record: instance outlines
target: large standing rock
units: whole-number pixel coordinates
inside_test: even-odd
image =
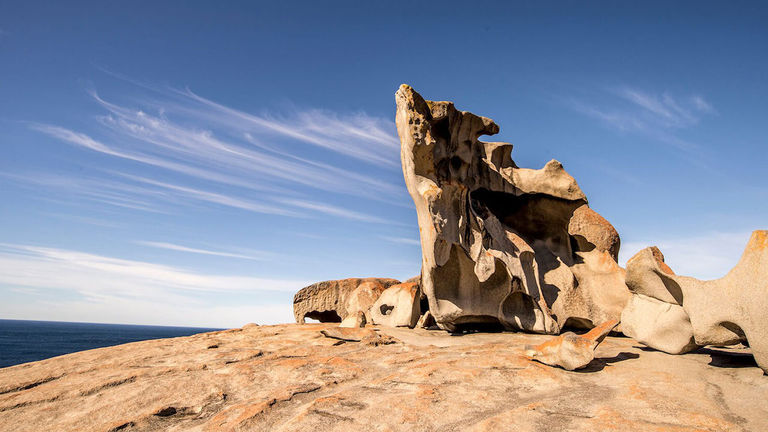
[[[296,293],[293,303],[294,309],[294,315],[297,323],[304,323],[306,318],[316,319],[321,322],[340,322],[349,315],[361,311],[366,315],[370,307],[384,290],[393,285],[400,283],[398,280],[381,278],[348,278],[350,279],[334,280],[319,282],[303,288]]]
[[[627,262],[627,283],[633,295],[632,301],[622,314],[622,319],[627,321],[624,328],[626,334],[649,346],[673,354],[683,353],[702,345],[730,345],[742,342],[748,343],[759,366],[768,374],[768,231],[754,231],[737,265],[722,279],[703,281],[688,277],[675,275],[664,262],[661,254],[655,247],[642,250]]]
[[[556,335],[566,325],[592,328],[593,324],[618,319],[629,297],[622,270],[615,261],[619,246],[618,233],[608,222],[588,207],[585,195],[559,162],[552,160],[539,170],[519,168],[511,158],[512,144],[480,142],[478,136],[496,134],[499,128],[492,120],[456,109],[452,103],[426,101],[408,85],[402,85],[396,95],[397,108],[396,121],[401,143],[401,157],[405,180],[416,207],[422,246],[422,288],[428,298],[429,308],[439,326],[451,330],[467,325],[499,325],[508,328]]]

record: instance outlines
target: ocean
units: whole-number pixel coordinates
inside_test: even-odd
[[[40,321],[14,320],[0,319],[0,368],[35,361],[79,351],[144,340],[186,336],[204,332],[222,330],[210,328],[154,326]]]

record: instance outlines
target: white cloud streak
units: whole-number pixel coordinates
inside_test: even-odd
[[[288,295],[311,282],[304,280],[288,280],[199,273],[174,267],[71,250],[31,245],[0,244],[0,289],[5,290],[4,301],[0,303],[0,315],[6,318],[172,325],[222,327],[240,326],[248,322],[271,323],[290,322],[292,318],[290,303],[272,304],[264,300],[271,295]],[[248,255],[192,248],[167,243],[143,242],[150,246],[229,257],[260,258],[252,253]],[[224,296],[250,296],[254,305],[211,305],[200,298],[205,295]]]
[[[195,303],[194,296],[203,293],[222,293],[295,292],[298,288],[308,285],[308,281],[269,279],[240,276],[203,274],[169,266],[105,256],[70,250],[38,246],[10,244],[0,244],[0,286],[29,288],[52,289],[78,294],[88,299],[112,299],[118,301],[129,299],[148,301]]]
[[[111,102],[91,91],[91,97],[107,113],[96,117],[94,135],[51,124],[29,123],[32,129],[81,149],[111,157],[114,167],[107,170],[108,178],[91,181],[78,175],[66,181],[59,180],[49,185],[75,193],[104,204],[133,210],[169,213],[177,206],[190,202],[206,202],[253,212],[301,218],[312,218],[325,215],[363,222],[392,223],[386,219],[318,201],[313,189],[332,194],[349,195],[404,207],[408,206],[404,186],[383,181],[371,171],[391,172],[399,169],[398,143],[392,122],[362,114],[341,115],[321,110],[296,111],[286,116],[251,114],[214,102],[188,90],[160,89],[142,86],[155,92],[156,98],[140,96],[137,103],[141,108],[131,108]],[[349,158],[347,161],[324,162],[305,150],[312,148]],[[368,164],[374,166],[360,173],[361,165]],[[104,172],[100,164],[92,167]]]
[[[381,236],[381,238],[387,241],[394,243],[412,245],[417,246],[421,246],[420,240],[418,239],[399,237]]]
[[[280,199],[278,200],[284,204],[308,210],[311,212],[317,212],[347,219],[365,222],[382,223],[395,223],[379,217],[369,215],[362,213],[341,208],[327,204],[303,200],[291,199]]]
[[[115,308],[108,300],[94,299],[71,301],[52,301],[36,297],[31,292],[27,292],[23,302],[7,301],[0,303],[0,316],[6,319],[35,319],[51,321],[109,323],[218,328],[231,328],[240,327],[247,323],[274,324],[293,322],[292,308],[290,304],[271,304],[234,306],[220,305],[200,305],[178,304],[168,308],[167,304],[150,301],[134,300],[120,300],[120,308]]]
[[[624,86],[611,89],[601,96],[608,96],[607,100],[600,104],[571,99],[566,104],[573,110],[592,118],[609,127],[624,132],[642,133],[685,152],[694,152],[700,149],[698,145],[680,138],[677,134],[679,130],[690,128],[700,123],[703,117],[717,113],[712,105],[699,95],[682,98],[676,98],[668,93],[655,94]]]
[[[248,254],[230,252],[204,249],[185,246],[166,242],[144,241],[135,241],[135,243],[146,246],[156,248],[181,252],[206,255],[241,259],[257,261],[263,261],[271,259],[274,255],[273,253],[262,251],[252,251]]]
[[[196,94],[187,88],[183,91],[175,90],[177,94],[199,103],[222,115],[217,121],[228,126],[265,131],[323,148],[370,163],[397,167],[400,161],[393,157],[399,148],[399,141],[392,132],[391,122],[373,118],[360,114],[343,117],[323,110],[311,110],[298,113],[289,119],[280,119],[270,116],[259,116],[224,106]],[[188,110],[190,114],[208,119],[214,118],[207,112]]]
[[[178,268],[139,261],[116,258],[63,249],[28,245],[0,244],[0,285],[9,286],[72,290],[82,294],[95,296],[106,295],[129,297],[137,297],[162,292],[166,295],[176,295],[180,293],[203,292],[245,292],[274,291],[293,292],[309,283],[305,281],[264,279],[245,276],[212,275],[193,272]]]

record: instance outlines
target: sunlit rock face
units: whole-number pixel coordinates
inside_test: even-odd
[[[306,318],[317,320],[321,322],[339,322],[361,311],[370,323],[369,309],[382,293],[391,286],[400,283],[398,280],[382,278],[347,278],[349,279],[334,280],[319,282],[303,288],[295,294],[293,304],[294,316],[297,323],[303,324]]]
[[[512,144],[478,141],[479,136],[496,134],[500,128],[490,119],[459,110],[450,102],[426,101],[408,85],[402,85],[396,94],[396,123],[401,142],[401,159],[406,184],[416,206],[422,246],[422,288],[428,299],[430,311],[439,326],[452,331],[467,327],[490,327],[554,334],[566,326],[591,328],[595,324],[618,318],[630,295],[624,282],[624,272],[616,262],[620,242],[618,234],[611,224],[588,207],[586,198],[574,178],[567,173],[560,162],[552,160],[539,170],[519,168],[511,158]]]
[[[744,343],[749,345],[759,367],[768,374],[768,286],[768,231],[761,230],[753,232],[737,265],[724,278],[708,281],[677,275],[665,264],[663,254],[655,247],[645,248],[627,262],[627,283],[632,293],[632,299],[622,315],[627,335],[653,348],[673,354],[681,354],[706,345],[729,345]]]

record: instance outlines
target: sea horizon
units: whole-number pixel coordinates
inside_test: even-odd
[[[181,326],[79,322],[36,320],[0,319],[0,368],[37,361],[81,351],[146,340],[188,336],[195,334],[221,330],[224,328]]]

